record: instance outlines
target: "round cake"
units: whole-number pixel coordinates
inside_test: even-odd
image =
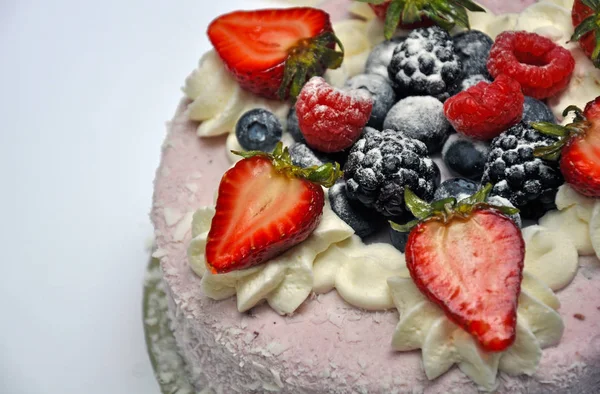
[[[243,150],[235,130],[241,115],[254,108],[263,108],[278,118],[284,131],[280,139],[288,146],[302,146],[293,152],[293,160],[326,162],[330,156],[315,155],[289,131],[294,127],[289,103],[255,95],[234,80],[214,49],[203,56],[198,67],[185,81],[185,96],[169,126],[156,176],[151,218],[155,227],[156,249],[153,256],[160,259],[173,332],[193,385],[199,391],[222,393],[476,393],[482,391],[504,393],[591,393],[600,391],[600,262],[597,257],[600,251],[600,206],[593,197],[584,197],[566,183],[553,189],[551,208],[529,214],[529,206],[522,210],[525,256],[516,315],[516,340],[503,351],[488,351],[425,295],[411,276],[406,257],[386,228],[371,236],[368,228],[349,221],[344,214],[344,201],[336,200],[340,193],[360,193],[353,185],[352,164],[346,164],[346,182],[327,189],[321,220],[306,239],[261,264],[221,273],[206,268],[206,247],[215,211],[216,196],[223,174],[239,160],[229,150]],[[526,131],[525,117],[535,122],[547,120],[568,124],[561,111],[571,104],[582,107],[600,95],[600,72],[575,42],[567,43],[574,30],[571,18],[572,1],[480,1],[489,9],[487,13],[469,12],[471,28],[482,32],[499,46],[505,31],[526,31],[543,37],[570,53],[575,63],[566,85],[557,94],[537,100],[525,96],[521,121],[492,141],[471,143],[483,156],[482,167],[460,175],[474,179],[493,178],[493,155],[503,156],[510,138],[529,148],[535,145]],[[442,180],[454,178],[469,155],[458,150],[463,137],[450,129],[461,127],[460,116],[436,119],[430,113],[447,109],[459,93],[482,81],[503,80],[474,53],[486,40],[458,44],[462,29],[451,30],[462,67],[485,67],[471,82],[466,76],[447,90],[449,98],[426,93],[391,101],[378,120],[375,116],[377,101],[361,140],[367,140],[379,130],[405,126],[404,135],[411,132],[405,113],[417,113],[428,129],[446,128],[440,143],[419,143],[424,149],[423,163],[433,160],[440,167]],[[329,0],[320,6],[332,15],[334,31],[346,48],[342,67],[325,72],[324,82],[347,90],[363,83],[357,75],[377,74],[380,79],[390,78],[389,71],[404,72],[393,66],[400,43],[423,38],[401,30],[391,41],[384,41],[384,26],[365,3]],[[505,190],[496,179],[494,189],[501,202]],[[447,197],[438,188],[435,199]],[[449,157],[454,150],[459,159],[453,162]]]

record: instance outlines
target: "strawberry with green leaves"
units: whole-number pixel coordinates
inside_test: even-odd
[[[335,69],[341,65],[343,59],[343,46],[332,30],[329,14],[321,10],[308,7],[297,7],[284,9],[268,9],[249,11],[237,11],[220,16],[211,22],[208,28],[208,36],[215,49],[227,68],[243,89],[270,99],[285,99],[289,96],[296,97],[303,85],[310,77],[323,74],[327,68]],[[342,52],[334,50],[337,43]]]
[[[423,294],[442,309],[448,318],[474,337],[483,350],[493,352],[504,351],[514,343],[516,332],[517,305],[520,292],[525,253],[525,245],[520,229],[507,215],[518,212],[515,208],[493,206],[484,202],[492,187],[488,184],[472,196],[457,202],[455,198],[447,198],[430,204],[420,199],[408,189],[405,190],[405,203],[417,219],[405,225],[391,224],[395,230],[405,232],[410,229],[405,252],[407,266],[413,280]]]
[[[324,194],[322,186],[331,187],[342,173],[338,164],[329,163],[318,167],[299,168],[293,165],[288,150],[279,143],[272,154],[260,151],[234,152],[244,157],[223,175],[218,191],[215,213],[207,239],[206,250],[206,259],[209,269],[214,273],[224,273],[247,268],[263,263],[303,241],[311,234],[318,224],[322,214],[324,203]]]
[[[578,41],[580,46],[585,53],[593,62],[596,67],[600,67],[600,0],[574,0],[571,16],[573,25],[575,29],[573,36],[571,37],[571,41]]]
[[[436,24],[449,31],[455,26],[459,26],[469,28],[469,22],[467,10],[475,12],[484,12],[486,11],[471,0],[356,0],[358,1],[368,3],[380,19],[385,21],[385,28],[384,33],[386,38],[390,39],[398,27],[405,29],[413,29],[421,27],[426,27]]]
[[[572,111],[575,115],[573,122],[565,126],[557,125],[553,123],[543,122],[534,123],[532,127],[544,134],[558,137],[558,141],[550,146],[537,148],[534,152],[535,155],[548,160],[560,160],[560,169],[566,181],[581,194],[590,197],[600,197],[600,96],[588,103],[583,111],[575,106],[570,106],[565,109],[562,116],[566,116]]]

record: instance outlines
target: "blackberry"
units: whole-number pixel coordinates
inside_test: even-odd
[[[396,95],[388,80],[380,75],[374,74],[359,74],[346,81],[345,86],[353,90],[358,89],[366,91],[373,98],[373,108],[367,125],[374,128],[381,130],[387,114],[390,109],[396,102]]]
[[[350,199],[359,201],[368,208],[373,208],[386,217],[395,217],[402,216],[406,211],[404,200],[404,189],[408,187],[421,198],[428,201],[432,199],[436,187],[440,181],[440,173],[438,167],[427,155],[428,151],[426,145],[420,141],[407,137],[404,133],[391,130],[384,130],[380,132],[373,129],[367,129],[351,149],[348,159],[344,167],[347,194]]]
[[[487,69],[487,60],[489,56],[490,50],[494,42],[489,36],[482,32],[477,30],[469,30],[456,34],[453,38],[455,50],[462,63],[462,72],[465,77],[481,74],[488,79],[492,79]]]
[[[526,218],[537,219],[547,211],[555,208],[555,197],[558,188],[564,181],[558,167],[558,163],[545,160],[534,156],[534,148],[544,146],[548,146],[556,142],[555,138],[541,134],[524,122],[520,122],[492,140],[490,152],[484,170],[482,180],[484,184],[489,182],[494,185],[491,195],[497,195],[505,198],[522,211],[520,215]]]
[[[443,101],[450,96],[449,89],[462,74],[462,64],[455,52],[452,39],[446,31],[436,25],[432,27],[416,29],[412,31],[405,41],[395,48],[388,70],[389,76],[399,97],[404,97],[412,95],[428,95],[433,96]]]

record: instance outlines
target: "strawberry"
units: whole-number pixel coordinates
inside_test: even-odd
[[[600,17],[600,2],[595,0],[575,0],[572,9],[572,22],[575,29],[574,33],[571,38],[571,41],[578,41],[580,46],[584,52],[593,62],[596,67],[600,67],[600,61],[599,57],[600,51],[600,42],[597,41],[600,39],[600,26],[597,25],[597,21]]]
[[[486,11],[471,0],[357,0],[368,3],[378,17],[385,22],[384,34],[386,39],[390,39],[398,27],[405,29],[413,29],[421,27],[426,27],[436,24],[449,31],[456,25],[469,28],[469,22],[467,10],[475,12],[484,12]]]
[[[302,89],[296,103],[296,110],[299,128],[306,141],[307,145],[319,151],[329,153],[341,151],[353,145],[360,136],[371,115],[373,104],[373,99],[369,94],[361,90],[343,91],[330,86],[322,77],[312,77]]]
[[[560,160],[560,169],[566,181],[581,194],[590,197],[600,197],[600,96],[588,103],[583,111],[575,106],[570,106],[565,109],[562,116],[566,116],[573,111],[575,115],[574,121],[566,126],[562,126],[546,122],[533,123],[533,127],[541,133],[558,137],[558,141],[550,146],[537,148],[534,152],[535,155],[549,160]]]
[[[515,209],[504,207],[496,207],[484,203],[492,186],[488,184],[472,196],[457,203],[453,197],[429,204],[415,196],[409,189],[405,189],[405,200],[408,207],[418,219],[404,226],[392,224],[394,229],[401,231],[411,228],[405,250],[406,262],[412,279],[423,294],[442,309],[448,318],[474,337],[483,350],[493,352],[505,351],[515,340],[516,330],[517,306],[520,290],[525,252],[525,244],[519,228],[506,214],[514,213]]]
[[[279,143],[272,154],[259,151],[234,152],[245,157],[225,173],[219,186],[215,212],[207,238],[206,251],[206,259],[209,269],[214,273],[223,273],[248,268],[265,262],[306,239],[318,225],[324,205],[324,193],[321,185],[330,187],[341,174],[339,164],[326,164],[319,167],[300,168],[293,166],[288,150]]]
[[[283,9],[268,9],[249,11],[238,11],[220,16],[211,22],[208,28],[208,36],[215,49],[227,68],[242,88],[261,96],[271,99],[285,99],[290,95],[295,97],[306,80],[315,75],[322,75],[327,68],[338,68],[343,61],[343,47],[338,38],[334,35],[329,16],[326,12],[314,8],[299,7]],[[335,51],[336,42],[340,46],[342,52]]]

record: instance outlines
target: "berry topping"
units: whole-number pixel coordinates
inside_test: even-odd
[[[489,140],[497,136],[503,131],[518,123],[522,117],[524,98],[519,83],[505,75],[500,75],[493,83],[482,82],[448,99],[444,104],[444,113],[456,131],[472,138],[483,140]]]
[[[452,134],[447,140],[442,149],[442,159],[449,169],[459,175],[474,180],[479,181],[482,177],[486,161],[490,150],[489,143],[483,141],[475,140],[461,134]]]
[[[487,65],[490,74],[495,78],[503,73],[520,83],[524,94],[538,99],[548,98],[560,92],[568,85],[575,66],[575,60],[568,50],[556,44],[549,39],[540,35],[523,31],[506,31],[497,36],[494,44],[491,49]]]
[[[410,232],[405,252],[407,267],[413,280],[422,293],[444,311],[447,317],[473,336],[483,350],[490,352],[504,351],[514,342],[516,334],[517,305],[520,292],[525,253],[525,244],[519,228],[504,213],[514,213],[514,209],[491,206],[485,203],[491,184],[474,195],[459,202],[451,198],[428,204],[407,190],[405,197],[407,205],[418,219],[410,225],[415,226]],[[398,226],[402,231],[407,226]]]
[[[257,108],[244,113],[237,122],[235,131],[239,144],[246,150],[258,150],[266,152],[272,151],[280,140],[282,135],[282,127],[277,117],[271,112],[265,109]]]
[[[312,149],[303,143],[296,142],[289,147],[289,153],[293,164],[300,167],[305,168],[313,166],[320,166],[326,163],[333,163],[334,161],[322,153],[313,151]]]
[[[399,97],[404,97],[412,95],[430,95],[442,100],[449,97],[448,89],[461,76],[462,68],[460,60],[454,51],[454,44],[449,34],[441,28],[436,26],[428,28],[414,29],[407,38],[395,50],[388,69],[389,75]]]
[[[379,18],[385,22],[385,38],[390,39],[398,27],[406,30],[430,26],[435,23],[449,31],[455,26],[459,26],[469,28],[469,22],[467,10],[474,12],[485,12],[485,10],[470,0],[360,0],[369,4]]]
[[[291,135],[295,141],[303,143],[305,142],[304,137],[301,132],[299,126],[295,106],[292,105],[288,113],[287,117],[286,128],[287,132],[291,134]]]
[[[308,145],[314,149],[324,152],[338,152],[350,147],[359,137],[363,129],[370,117],[373,105],[373,101],[370,95],[362,90],[343,91],[330,86],[322,77],[312,77],[302,89],[296,103],[296,108],[300,129]]]
[[[238,153],[244,157],[225,173],[219,186],[215,212],[207,239],[206,250],[206,259],[209,269],[214,273],[224,273],[247,268],[263,263],[306,239],[318,225],[324,204],[324,194],[322,186],[330,187],[340,175],[339,165],[328,164],[323,166],[301,169],[292,165],[287,149],[278,144],[272,155],[258,151]]]
[[[401,216],[405,213],[404,198],[404,187],[409,187],[423,199],[430,200],[433,196],[435,188],[440,183],[440,173],[438,167],[427,155],[427,146],[420,141],[407,137],[403,133],[392,130],[377,131],[368,127],[352,148],[344,168],[344,176],[346,180],[347,194],[350,199],[359,201],[366,206],[375,209],[383,215],[389,217]]]
[[[389,80],[388,67],[391,61],[395,48],[406,38],[402,37],[395,37],[390,40],[387,40],[375,46],[370,53],[367,59],[365,67],[365,73],[370,74],[377,74],[382,76]]]
[[[332,210],[345,222],[351,227],[359,237],[364,238],[374,233],[382,227],[385,223],[380,215],[356,201],[348,200],[346,193],[346,183],[343,181],[338,181],[335,185],[330,188],[328,195]]]
[[[475,74],[477,75],[472,75],[465,78],[455,83],[450,89],[450,95],[453,96],[474,86],[481,82],[491,83],[493,81],[486,76],[481,74]]]
[[[556,123],[555,117],[551,109],[543,102],[534,98],[526,96],[525,99],[523,109],[523,116],[522,121],[528,124],[534,122],[547,122]]]
[[[314,8],[300,7],[284,9],[268,9],[249,11],[238,11],[223,15],[212,21],[208,28],[208,34],[210,41],[230,72],[236,79],[242,88],[258,95],[272,99],[296,96],[307,79],[315,75],[322,75],[327,68],[337,68],[342,64],[343,52],[334,51],[336,43],[342,48],[341,44],[333,33],[329,16],[326,12]]]
[[[535,154],[546,159],[555,160],[560,156],[560,169],[566,181],[580,194],[590,197],[600,197],[600,96],[593,101],[589,102],[583,111],[576,107],[570,106],[564,111],[563,116],[567,116],[571,112],[575,113],[574,121],[566,126],[561,126],[551,123],[534,123],[533,127],[541,132],[558,138],[557,142],[550,146],[536,149]]]
[[[486,163],[482,179],[483,183],[491,182],[494,186],[492,191],[492,195],[498,195],[507,199],[520,210],[523,217],[535,219],[540,217],[547,211],[555,208],[555,198],[558,188],[564,181],[556,163],[534,156],[534,148],[551,146],[558,140],[553,137],[543,135],[525,123],[521,122],[501,134],[492,141],[490,154]]]
[[[489,53],[494,41],[489,36],[482,32],[477,30],[469,30],[457,34],[453,37],[455,50],[462,62],[462,70],[465,77],[476,75],[482,75],[489,79],[487,67],[487,61]]]
[[[443,113],[443,104],[435,98],[430,96],[412,96],[401,100],[392,107],[388,113],[383,124],[383,129],[391,129],[402,132],[408,137],[416,139],[423,142],[427,146],[429,155],[439,151],[450,132],[450,125]]]
[[[385,118],[390,109],[396,101],[396,96],[394,91],[389,82],[389,80],[379,75],[371,74],[359,74],[347,80],[345,86],[350,89],[361,89],[368,93],[373,98],[373,108],[367,125],[377,129],[381,129]]]
[[[573,36],[571,37],[571,41],[578,41],[580,46],[585,53],[593,62],[596,67],[600,67],[600,61],[599,57],[600,51],[600,43],[597,41],[600,36],[600,26],[598,26],[598,20],[600,13],[600,2],[591,0],[574,0],[571,16],[573,25],[575,29]]]

